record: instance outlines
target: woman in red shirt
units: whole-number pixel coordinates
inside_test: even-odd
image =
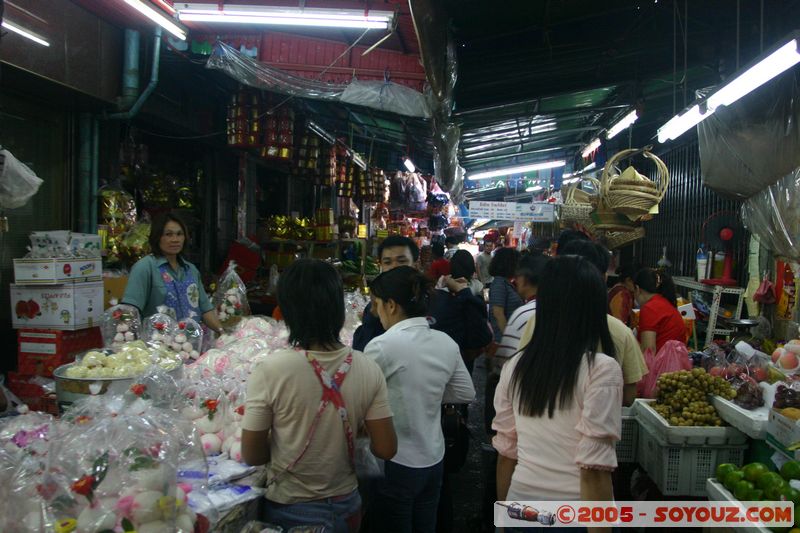
[[[640,308],[639,324],[638,328],[640,345],[643,353],[650,349],[657,353],[667,341],[674,340],[686,343],[686,331],[682,316],[678,310],[675,286],[670,276],[652,269],[643,269],[638,272],[634,278],[634,294]]]

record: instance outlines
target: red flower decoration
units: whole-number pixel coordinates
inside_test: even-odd
[[[122,311],[118,310],[117,310],[112,313],[112,318],[117,321],[121,319],[123,315]]]
[[[238,302],[234,304],[234,308],[236,309],[240,309],[242,307],[240,302],[239,304]]]
[[[52,499],[55,494],[57,490],[57,485],[53,482],[45,484],[37,484],[36,489],[37,493],[43,498],[47,500]]]
[[[237,407],[235,411],[238,415],[243,416],[245,411],[245,405],[241,405]]]
[[[130,391],[134,393],[137,396],[141,396],[145,393],[147,388],[146,385],[142,384],[135,384],[130,387]]]
[[[178,326],[180,330],[181,329],[185,329],[186,325],[186,323],[184,322],[179,322]]]
[[[87,496],[91,495],[95,481],[95,477],[91,475],[86,475],[81,478],[72,484],[71,488],[74,493],[82,495]]]
[[[157,322],[155,323],[154,324],[154,328],[159,331],[163,331],[165,329],[166,325],[165,323],[161,322]]]
[[[83,415],[76,417],[75,422],[77,424],[84,424],[90,422],[92,419],[92,417],[84,415]]]
[[[218,405],[218,400],[213,400],[209,399],[204,402],[205,409],[206,408],[209,412],[210,413],[215,413],[217,409]]]

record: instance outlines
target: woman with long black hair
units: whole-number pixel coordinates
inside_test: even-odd
[[[586,259],[575,256],[559,256],[544,267],[540,280],[537,298],[537,317],[533,339],[521,353],[510,360],[503,368],[494,401],[496,413],[492,427],[498,432],[492,442],[499,454],[497,469],[498,500],[612,500],[611,473],[617,465],[614,442],[620,439],[623,378],[620,367],[614,358],[597,352],[598,345],[612,346],[606,315],[607,304],[605,287],[598,269]]]
[[[685,343],[687,339],[686,327],[680,313],[677,309],[677,299],[675,285],[669,275],[652,269],[647,268],[639,271],[634,278],[634,295],[640,307],[638,330],[640,345],[643,353],[650,349],[656,354],[667,341],[674,340]]]

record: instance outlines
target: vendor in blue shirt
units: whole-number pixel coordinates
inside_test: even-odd
[[[142,258],[132,267],[124,295],[121,303],[136,306],[144,318],[156,314],[158,306],[165,306],[171,309],[178,320],[192,318],[200,322],[200,317],[207,327],[218,334],[222,334],[222,325],[204,289],[198,269],[181,256],[188,238],[188,233],[185,223],[173,213],[166,213],[156,217],[152,222],[149,242],[152,253]]]

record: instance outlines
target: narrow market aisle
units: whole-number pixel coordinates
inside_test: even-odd
[[[489,438],[484,427],[484,411],[485,405],[484,392],[487,374],[487,359],[481,355],[475,362],[472,375],[477,398],[470,406],[468,424],[471,435],[467,461],[462,470],[451,476],[454,515],[452,533],[473,533],[494,531],[491,514],[491,504],[494,500],[494,496],[487,493],[487,481],[494,478],[494,468],[495,462]],[[488,488],[494,493],[494,486]]]

